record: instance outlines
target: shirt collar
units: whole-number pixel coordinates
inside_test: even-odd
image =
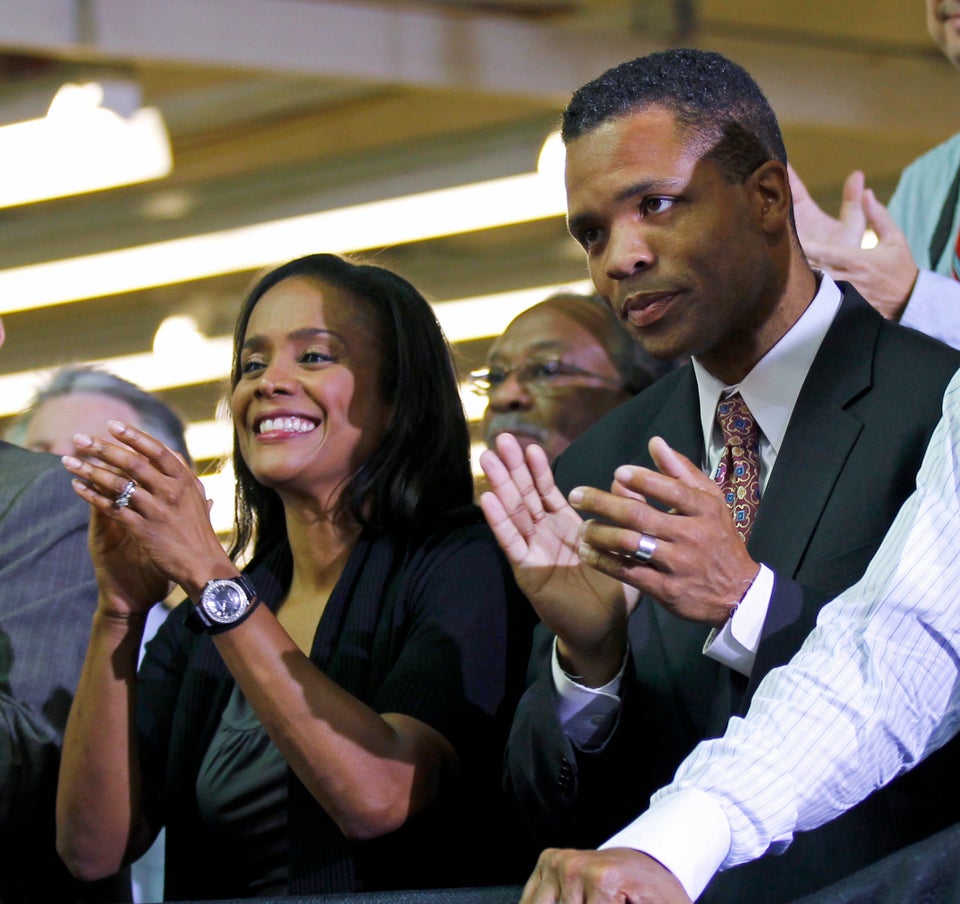
[[[837,313],[842,297],[840,289],[829,276],[818,272],[819,288],[811,303],[797,321],[779,341],[754,367],[739,384],[729,387],[711,375],[694,357],[692,363],[697,382],[700,404],[700,412],[705,448],[709,448],[715,426],[715,411],[720,397],[738,390],[754,417],[763,436],[778,453],[798,396],[818,350]]]

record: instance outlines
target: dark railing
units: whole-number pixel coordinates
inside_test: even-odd
[[[798,900],[792,904],[960,904],[960,823],[924,841],[904,849],[827,888]],[[388,904],[517,904],[521,890],[519,886],[442,890],[380,892],[372,893],[266,898],[258,899],[258,904]],[[239,900],[222,900],[218,904],[249,904],[249,899]],[[786,902],[763,902],[763,904],[786,904]]]

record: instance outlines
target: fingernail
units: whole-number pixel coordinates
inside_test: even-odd
[[[616,469],[614,476],[617,480],[623,482],[629,481],[633,476],[633,469],[628,466],[621,466]]]
[[[108,425],[109,429],[115,434],[120,434],[124,433],[126,429],[126,425],[122,422],[118,420],[109,420]]]
[[[569,492],[568,500],[572,506],[578,504],[583,500],[584,494],[584,489],[581,487],[576,487]]]
[[[586,561],[591,551],[589,546],[585,543],[579,544],[577,549],[578,555],[581,560]]]
[[[65,468],[70,469],[74,469],[79,468],[81,464],[80,460],[75,457],[68,455],[61,456],[61,461]]]
[[[74,445],[80,447],[88,447],[92,445],[92,439],[88,434],[82,433],[76,433],[73,438]]]

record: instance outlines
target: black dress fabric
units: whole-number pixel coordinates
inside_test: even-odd
[[[403,713],[431,725],[451,742],[460,761],[459,782],[443,791],[437,804],[393,833],[368,841],[348,841],[289,768],[287,772],[287,835],[291,894],[328,893],[386,889],[451,887],[521,882],[532,864],[523,858],[503,809],[499,783],[504,740],[523,677],[532,619],[530,608],[517,589],[508,566],[477,509],[471,507],[447,518],[424,535],[401,537],[366,530],[359,539],[326,606],[313,642],[310,660],[339,685],[380,713]],[[249,893],[232,885],[232,864],[245,853],[243,837],[208,837],[197,810],[196,778],[234,684],[210,637],[193,635],[184,625],[189,603],[173,613],[149,647],[139,674],[136,717],[146,789],[160,789],[167,835],[165,894],[170,899],[239,897]],[[264,601],[276,610],[292,575],[287,550],[263,555],[246,570]]]

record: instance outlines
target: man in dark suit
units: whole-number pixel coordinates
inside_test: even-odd
[[[46,901],[59,902],[79,900],[86,891],[92,899],[106,900],[109,893],[103,886],[81,890],[56,856],[54,841],[54,808],[60,746],[68,712],[84,657],[98,591],[87,547],[88,506],[71,490],[70,479],[55,456],[31,452],[0,441],[0,902]],[[5,336],[0,322],[0,345]]]
[[[651,354],[693,361],[605,417],[558,458],[553,477],[542,450],[503,438],[481,459],[493,491],[482,498],[485,513],[543,623],[532,659],[532,682],[517,712],[507,756],[507,784],[540,845],[595,847],[635,817],[699,739],[722,733],[730,715],[743,712],[761,675],[790,658],[814,623],[818,607],[858,579],[908,493],[937,420],[944,389],[960,362],[954,350],[883,320],[853,289],[809,268],[796,237],[783,141],[772,110],[748,73],[717,54],[678,49],[645,57],[612,69],[576,93],[564,114],[569,229],[584,248],[596,288]],[[785,857],[729,872],[711,889],[715,900],[787,900],[821,886],[956,818],[895,788],[831,826],[799,840]],[[641,857],[631,849],[608,855]]]

